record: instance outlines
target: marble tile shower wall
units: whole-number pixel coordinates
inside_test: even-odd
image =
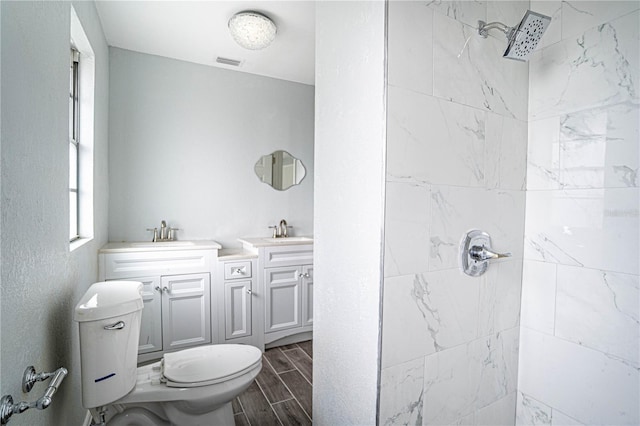
[[[515,417],[525,205],[528,64],[501,59],[506,43],[501,32],[482,40],[476,33],[477,20],[518,23],[528,8],[528,2],[440,1],[391,1],[389,7],[388,54],[388,98],[387,187],[385,235],[385,270],[382,347],[381,424],[515,424]],[[513,252],[512,258],[494,264],[482,278],[470,278],[458,270],[459,246],[464,233],[475,228],[489,232],[496,250]]]
[[[543,39],[544,46],[531,57],[529,74],[529,132],[523,284],[517,414],[517,424],[522,425],[635,425],[640,424],[640,375],[639,208],[640,86],[639,55],[640,1],[563,2],[557,1],[532,1],[532,9],[554,16],[551,26]]]

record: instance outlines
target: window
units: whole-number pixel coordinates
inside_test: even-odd
[[[69,102],[69,212],[70,222],[69,237],[72,242],[79,238],[79,143],[79,53],[73,46],[70,52],[70,79]]]
[[[71,7],[69,78],[69,140],[68,144],[69,156],[69,229],[70,251],[75,250],[94,238],[93,186],[94,178],[94,131],[95,69],[95,54],[72,5]]]

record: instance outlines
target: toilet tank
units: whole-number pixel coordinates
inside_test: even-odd
[[[90,286],[75,308],[74,318],[79,324],[81,367],[82,401],[84,408],[94,408],[114,402],[131,391],[135,385],[137,374],[137,356],[141,317],[143,302],[141,295],[142,283],[133,281],[109,281],[96,283]]]

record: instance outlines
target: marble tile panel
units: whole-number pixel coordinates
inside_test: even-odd
[[[610,0],[606,1],[562,1],[562,38],[564,39],[578,35],[589,29],[593,28],[639,9],[640,7],[637,1],[615,1]]]
[[[522,301],[520,322],[523,327],[527,327],[553,336],[555,325],[556,287],[556,271],[557,265],[552,263],[524,260],[522,280]]]
[[[599,350],[613,357],[619,357],[640,370],[640,285],[638,276],[597,270],[559,265],[557,277],[556,325],[555,335],[570,341]]]
[[[639,169],[640,105],[629,102],[602,108],[598,108],[560,116],[560,166],[564,188],[594,188],[637,187],[639,183],[638,173]]]
[[[384,316],[383,327],[382,368],[395,365],[476,339],[479,296],[479,282],[454,269],[424,274],[420,274],[395,277],[385,279],[383,307]]]
[[[478,410],[475,415],[475,424],[479,426],[512,426],[515,424],[516,406],[516,393],[514,392],[489,405]]]
[[[515,328],[495,335],[478,339],[466,344],[425,357],[424,424],[449,424],[473,413],[478,409],[485,407],[515,392],[518,358],[518,329]]]
[[[517,393],[516,416],[515,426],[528,426],[551,425],[552,419],[552,408],[542,403],[523,393],[518,391]]]
[[[465,234],[471,229],[479,229],[489,233],[492,239],[493,248],[500,252],[511,252],[514,258],[518,258],[522,256],[524,220],[524,192],[520,191],[487,190],[481,189],[444,186],[432,186],[432,209],[430,269],[435,270],[458,268],[460,252],[460,244]],[[514,259],[504,259],[500,261],[510,262]]]
[[[633,274],[638,274],[640,260],[638,256],[640,231],[639,224],[640,189],[636,188],[622,189],[588,189],[549,191],[527,191],[525,242],[525,258],[572,266],[583,266],[588,268]],[[438,232],[432,232],[434,237]]]
[[[545,119],[530,121],[528,127],[528,146],[526,180],[526,185],[528,190],[554,189],[560,189],[562,185],[561,181],[559,137],[560,118],[557,116]]]
[[[527,122],[488,112],[486,124],[485,153],[485,188],[493,188],[519,190],[525,190],[527,146]]]
[[[505,40],[489,37],[485,39],[479,36],[476,28],[467,26],[436,12],[434,19],[433,47],[434,51],[434,96],[515,118],[525,121],[527,114],[527,92],[528,68],[526,63],[501,59],[507,44]]]
[[[385,425],[422,425],[423,398],[424,361],[423,357],[401,364],[382,369],[381,375],[380,404],[380,424]]]
[[[519,371],[518,387],[524,393],[539,401],[553,401],[553,407],[585,424],[636,425],[640,422],[640,409],[638,405],[640,398],[640,371],[631,365],[612,358],[601,352],[522,327],[521,332]]]
[[[428,268],[429,252],[430,248],[429,229],[430,207],[431,201],[429,185],[398,182],[387,182],[386,187],[385,242],[385,262],[384,273],[385,277],[426,272]]]
[[[428,7],[440,14],[447,16],[460,22],[476,28],[478,20],[486,20],[487,13],[486,12],[487,7],[485,1],[473,0],[431,0],[426,2]]]
[[[401,179],[433,183],[480,187],[484,185],[485,112],[397,87],[388,86],[388,112],[387,174],[388,181]]]
[[[475,415],[475,411],[468,415],[467,415],[460,419],[453,421],[451,424],[455,426],[471,426],[476,424]]]
[[[640,95],[639,89],[640,75],[639,30],[640,12],[637,11],[587,31],[576,38],[567,39],[534,53],[529,62],[530,73],[529,88],[529,118],[534,119],[552,116],[607,105],[638,100]]]
[[[531,0],[530,5],[531,10],[542,14],[551,17],[551,21],[546,31],[543,35],[536,49],[538,50],[560,41],[562,37],[562,0]]]
[[[574,419],[555,409],[552,409],[552,417],[551,426],[583,426],[584,424]]]
[[[388,83],[392,85],[426,94],[433,94],[433,63],[432,30],[433,10],[427,7],[426,2],[422,1],[389,1],[388,24]]]
[[[478,321],[478,336],[485,336],[519,326],[520,318],[521,285],[522,273],[522,259],[510,259],[511,261],[492,264],[487,271],[481,278],[480,289],[480,299]]]

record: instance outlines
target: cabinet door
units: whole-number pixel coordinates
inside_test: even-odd
[[[224,287],[225,332],[225,339],[230,339],[249,336],[251,335],[251,294],[252,290],[251,281],[233,281],[225,282]]]
[[[160,284],[160,277],[146,277],[134,279],[143,283],[143,288],[141,293],[144,305],[142,312],[138,353],[140,354],[162,350],[162,296]]]
[[[302,268],[303,277],[302,282],[302,326],[313,326],[313,265],[309,265]]]
[[[265,269],[265,279],[264,283],[265,287],[265,332],[267,333],[301,326],[301,290],[300,268],[295,266],[287,267]]]
[[[210,320],[210,274],[192,274],[161,277],[163,295],[162,310],[163,335],[164,351],[173,350],[211,342]]]

